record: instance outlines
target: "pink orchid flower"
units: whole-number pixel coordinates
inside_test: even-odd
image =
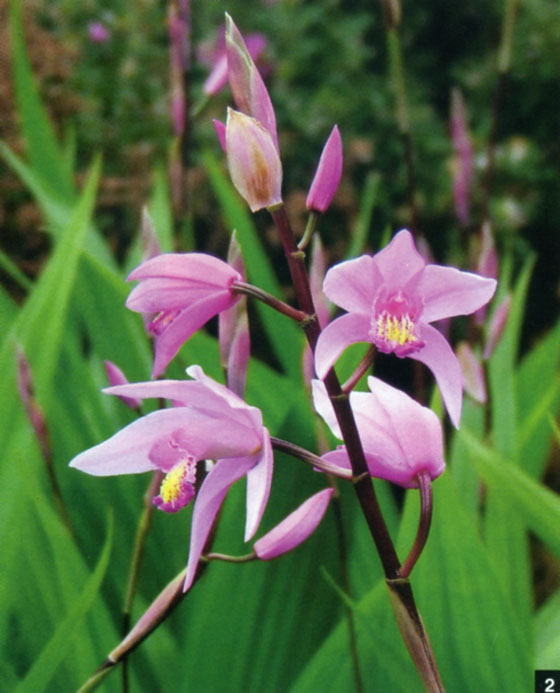
[[[128,280],[139,280],[140,284],[133,289],[126,303],[127,307],[137,312],[157,315],[149,324],[149,330],[155,337],[155,355],[152,378],[161,374],[182,345],[203,325],[214,316],[233,305],[240,298],[231,289],[231,284],[242,279],[241,274],[225,262],[212,256],[200,253],[175,254],[171,253],[157,256],[143,263],[129,275]]]
[[[370,375],[368,383],[371,393],[353,391],[350,395],[350,403],[353,410],[371,476],[384,479],[407,488],[418,488],[416,476],[420,471],[426,471],[432,480],[442,474],[445,468],[441,424],[433,411],[421,405],[401,391]],[[342,439],[342,435],[324,385],[321,381],[314,380],[312,384],[315,408],[337,438]],[[343,468],[351,468],[346,448],[342,446],[326,454],[322,458]]]
[[[175,512],[189,503],[194,496],[198,461],[209,459],[216,460],[197,493],[192,518],[190,548],[184,587],[185,592],[191,586],[205,544],[219,509],[231,485],[243,476],[247,476],[247,509],[245,541],[249,541],[257,530],[269,496],[273,467],[273,455],[268,430],[263,426],[261,412],[203,373],[199,366],[191,366],[186,372],[195,379],[191,381],[163,380],[109,387],[104,392],[119,396],[146,398],[164,398],[172,400],[176,406],[153,412],[136,420],[104,442],[78,455],[69,465],[97,477],[160,470],[166,474],[154,503],[165,512]]]
[[[330,323],[320,335],[315,354],[315,364],[318,377],[324,378],[346,347],[355,342],[371,342],[382,352],[395,354],[399,357],[409,357],[424,363],[434,375],[453,424],[457,427],[460,419],[462,400],[463,378],[460,365],[445,337],[429,323],[453,316],[472,313],[490,300],[496,288],[496,281],[449,267],[428,264],[415,248],[413,238],[409,231],[403,230],[396,234],[388,246],[373,256],[364,255],[359,258],[340,263],[329,270],[324,281],[324,292],[330,300],[349,312]]]

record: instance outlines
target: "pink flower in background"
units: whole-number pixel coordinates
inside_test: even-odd
[[[247,510],[245,541],[250,540],[257,530],[269,496],[273,465],[273,455],[268,430],[263,426],[261,411],[248,405],[225,387],[204,374],[198,365],[187,370],[193,381],[166,380],[116,386],[105,389],[106,393],[132,398],[164,398],[174,401],[174,407],[153,412],[133,422],[106,441],[78,455],[69,465],[97,477],[160,470],[166,474],[154,503],[165,512],[175,512],[189,503],[194,496],[198,461],[208,459],[216,460],[197,493],[192,519],[190,549],[184,589],[188,589],[192,583],[200,557],[223,499],[232,484],[243,476],[247,476]]]
[[[419,404],[406,394],[376,378],[369,376],[368,383],[371,393],[353,391],[350,395],[350,401],[371,476],[381,478],[408,488],[415,488],[419,485],[415,476],[422,471],[427,472],[432,480],[442,474],[445,468],[441,425],[438,418],[432,410]],[[315,408],[338,439],[343,438],[325,387],[321,381],[315,380],[312,385]],[[336,450],[321,456],[329,462],[345,468],[352,468],[345,446],[341,446]]]
[[[212,69],[206,80],[203,87],[204,93],[210,96],[217,94],[226,84],[228,80],[228,63],[225,36],[225,27],[221,27],[216,40],[211,48],[204,46],[198,50],[198,58]],[[247,50],[253,61],[257,61],[264,51],[266,47],[267,41],[264,35],[258,33],[248,34],[245,38],[245,42]]]
[[[108,41],[110,37],[110,32],[106,26],[102,22],[98,21],[93,21],[88,24],[88,35],[91,41],[95,43],[104,43]]]
[[[290,551],[307,539],[315,530],[323,518],[334,489],[328,488],[314,495],[308,499],[276,526],[265,535],[256,541],[254,545],[254,550],[258,558],[262,560],[270,560]]]
[[[228,167],[232,182],[239,193],[249,205],[252,212],[281,203],[282,165],[275,145],[269,131],[257,120],[242,113],[229,108],[226,126],[226,152]]]
[[[459,362],[445,338],[429,323],[452,316],[472,313],[490,300],[495,291],[496,281],[453,268],[428,264],[415,248],[413,238],[406,229],[396,234],[388,246],[373,256],[364,255],[359,258],[340,263],[329,270],[324,281],[324,292],[328,298],[349,312],[330,323],[320,335],[315,354],[316,373],[323,379],[347,345],[360,341],[371,342],[382,352],[395,354],[399,357],[410,357],[424,363],[434,375],[453,424],[458,427],[461,412],[463,379]]]
[[[450,125],[452,141],[456,156],[453,174],[453,191],[456,215],[460,222],[464,226],[468,225],[470,218],[470,190],[473,174],[473,148],[471,139],[468,129],[466,106],[461,92],[457,89],[453,89],[451,101],[451,114]]]
[[[127,307],[136,312],[156,314],[149,324],[149,330],[155,337],[155,355],[152,378],[162,373],[183,344],[203,325],[214,316],[233,305],[240,298],[231,289],[231,284],[242,279],[241,275],[227,263],[212,256],[200,253],[172,254],[161,254],[143,263],[129,275],[128,280],[139,280],[140,284],[133,289],[126,303]]]
[[[339,185],[342,173],[343,156],[342,151],[342,143],[339,130],[337,125],[335,125],[322,151],[317,169],[306,199],[306,207],[308,211],[313,211],[324,213],[330,205]]]

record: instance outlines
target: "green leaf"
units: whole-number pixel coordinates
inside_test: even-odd
[[[472,514],[465,509],[456,491],[452,477],[444,473],[434,484],[434,509],[430,535],[425,549],[411,576],[412,586],[447,690],[478,693],[482,691],[509,690],[522,693],[530,688],[532,677],[532,663],[524,629],[503,588],[497,570],[472,521]],[[399,555],[405,555],[412,543],[418,522],[418,494],[408,491],[399,543]]]
[[[92,605],[99,590],[107,569],[112,545],[113,526],[112,517],[107,530],[107,537],[94,571],[85,584],[83,589],[70,608],[65,618],[61,621],[56,630],[24,679],[16,689],[17,693],[39,693],[47,688],[57,668],[72,646],[72,635],[86,615]]]
[[[508,509],[509,516],[521,517],[526,525],[560,558],[560,535],[558,531],[560,524],[560,497],[532,478],[523,470],[508,461],[496,451],[483,444],[464,428],[456,433],[472,451],[472,459],[479,473],[489,488],[496,489]]]
[[[14,347],[19,342],[31,364],[38,397],[46,410],[51,396],[50,385],[64,338],[66,316],[77,273],[78,262],[93,208],[100,171],[99,159],[92,167],[81,197],[54,252],[35,287],[0,347],[0,368],[5,375],[3,393],[5,397],[3,409],[5,414],[0,418],[0,440],[4,440],[12,429],[15,413],[22,411],[13,406],[13,397],[17,399],[14,370]]]
[[[43,106],[32,72],[25,45],[22,16],[22,3],[17,0],[12,0],[10,7],[10,21],[13,73],[15,94],[28,156],[34,171],[49,188],[52,193],[68,203],[74,202],[75,192],[70,168],[55,135],[54,130]]]
[[[358,217],[346,255],[346,259],[352,259],[362,254],[367,244],[369,231],[371,226],[371,221],[377,198],[381,177],[377,172],[369,172],[366,178],[364,189],[361,199],[361,204]]]
[[[542,340],[538,342],[522,361],[517,371],[517,389],[519,465],[535,478],[540,478],[543,472],[551,439],[551,431],[547,420],[549,415],[555,416],[560,404],[560,386],[558,374],[558,367],[560,360],[560,323]]]
[[[557,591],[539,610],[535,616],[534,625],[535,659],[535,668],[540,669],[557,669],[560,661],[560,632],[558,625],[560,622],[560,591]]]

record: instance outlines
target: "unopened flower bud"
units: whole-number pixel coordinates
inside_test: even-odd
[[[319,525],[325,513],[334,489],[328,488],[314,495],[308,499],[280,523],[265,535],[255,542],[254,551],[260,560],[271,560],[293,549],[307,539]]]
[[[511,295],[507,293],[507,295],[498,306],[494,312],[490,324],[489,331],[483,355],[483,359],[485,360],[489,359],[500,340],[503,334],[509,314],[511,302]]]
[[[282,166],[277,149],[270,133],[258,120],[229,108],[226,126],[226,151],[229,171],[234,186],[247,202],[253,212],[281,203]]]
[[[335,194],[340,182],[342,171],[342,144],[339,130],[337,125],[335,125],[323,149],[316,172],[307,196],[306,205],[308,211],[325,212],[329,206]]]

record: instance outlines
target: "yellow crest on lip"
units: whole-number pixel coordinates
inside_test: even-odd
[[[188,466],[190,461],[186,459],[174,466],[166,475],[161,483],[160,492],[160,496],[165,503],[171,502],[178,499],[181,495],[183,491],[183,482],[188,470]]]

